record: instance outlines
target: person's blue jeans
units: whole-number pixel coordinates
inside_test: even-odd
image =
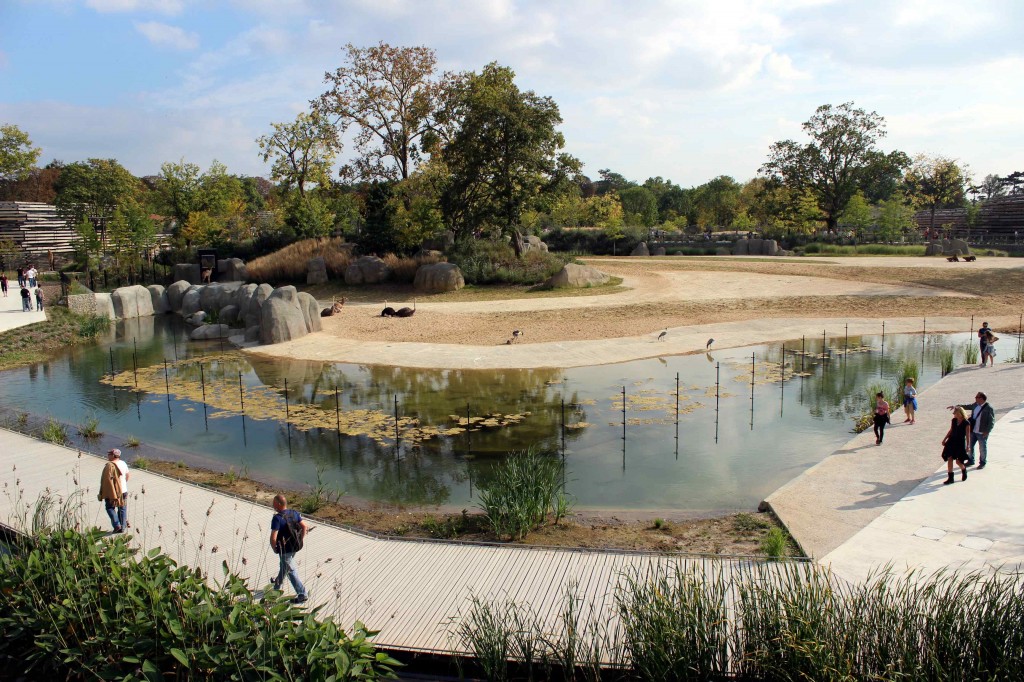
[[[988,434],[982,434],[975,432],[971,432],[971,442],[969,456],[969,463],[973,464],[975,461],[975,445],[977,442],[980,452],[980,457],[979,464],[987,464],[987,438]]]
[[[23,298],[23,311],[29,312],[33,311],[32,310],[31,302],[29,298]]]
[[[299,577],[294,552],[280,552],[279,557],[280,566],[278,575],[274,582],[275,589],[280,589],[286,574],[297,596],[304,598],[308,596],[306,590]]]
[[[118,509],[118,518],[120,525],[123,529],[127,529],[128,525],[127,520],[127,504],[128,494],[124,492],[122,500],[122,505]]]
[[[115,501],[109,500],[104,501],[105,510],[111,522],[114,532],[124,529],[124,523],[121,518],[124,513],[121,507],[117,506]]]
[[[36,288],[36,278],[31,278],[29,279],[30,287],[32,288]]]

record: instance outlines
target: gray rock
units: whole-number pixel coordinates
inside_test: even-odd
[[[735,242],[733,249],[733,255],[749,255],[749,240],[745,239],[740,239]]]
[[[765,239],[767,240],[763,240],[762,255],[771,256],[779,256],[781,251],[776,240]]]
[[[238,258],[230,258],[225,261],[224,281],[236,281],[243,282],[248,279],[246,263]]]
[[[926,249],[925,256],[934,256],[943,254],[943,245],[935,241],[931,241],[926,245]]]
[[[191,284],[201,284],[200,272],[200,268],[198,264],[190,263],[179,263],[174,265],[173,274],[174,281],[183,280]]]
[[[652,250],[651,255],[656,256],[666,256],[666,250],[664,246],[657,246]]]
[[[238,307],[232,304],[229,304],[220,309],[218,316],[218,321],[223,324],[230,325],[234,324],[238,318]]]
[[[244,316],[248,311],[250,299],[257,288],[257,284],[244,284],[237,289],[234,293],[232,303],[238,308],[240,316]]]
[[[328,282],[328,278],[325,259],[322,257],[316,257],[309,260],[307,264],[307,275],[306,284],[323,284]]]
[[[349,265],[346,269],[344,277],[346,284],[352,285],[365,284],[374,284],[387,281],[391,275],[391,270],[381,258],[374,256],[362,256]]]
[[[182,308],[182,300],[186,292],[191,287],[190,283],[184,280],[177,280],[167,288],[168,303],[172,312],[180,313]]]
[[[245,342],[259,342],[260,338],[260,326],[258,325],[248,326],[245,331],[245,337],[244,335]]]
[[[166,289],[162,285],[154,284],[147,287],[150,293],[153,310],[154,315],[167,314],[170,310],[168,295]]]
[[[312,295],[305,292],[299,292],[298,297],[300,306],[302,306],[307,329],[310,333],[322,330],[322,324],[320,316],[320,306],[316,299]]]
[[[634,256],[649,256],[650,254],[646,242],[640,242],[629,255]]]
[[[546,285],[557,288],[582,288],[601,285],[609,282],[610,276],[592,267],[569,263],[564,266],[561,270],[546,281]]]
[[[961,256],[966,255],[970,255],[970,249],[966,241],[962,239],[950,239],[943,243],[948,244],[944,251],[947,255],[957,255]]]
[[[274,290],[262,305],[260,315],[260,341],[265,344],[273,344],[300,338],[308,333],[308,327],[306,321],[309,311],[304,311],[299,299],[298,293],[294,286],[285,286]]]
[[[223,324],[211,324],[201,326],[193,330],[190,335],[190,339],[195,340],[205,340],[227,338],[230,334],[230,326]]]
[[[524,253],[531,251],[548,252],[548,246],[537,236],[533,235],[529,235],[524,238],[523,246],[524,244]]]
[[[95,314],[98,316],[108,318],[112,320],[116,319],[111,293],[95,293]]]
[[[152,296],[147,288],[140,285],[117,288],[111,295],[114,311],[117,318],[133,318],[143,316],[153,316]]]
[[[204,311],[200,310],[184,318],[184,321],[194,326],[200,326],[205,324],[208,314]]]
[[[457,291],[465,286],[464,277],[459,267],[452,263],[437,263],[419,266],[414,279],[414,288],[418,291],[430,293]]]
[[[201,293],[204,288],[193,284],[185,293],[182,299],[182,303],[180,313],[183,317],[187,317],[200,310]]]

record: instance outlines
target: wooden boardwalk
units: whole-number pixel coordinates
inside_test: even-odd
[[[688,562],[702,563],[709,572],[741,570],[749,561],[645,554],[421,541],[380,538],[314,521],[304,549],[297,556],[300,574],[309,591],[311,605],[319,605],[344,626],[359,620],[380,633],[374,641],[387,648],[441,652],[465,650],[452,638],[453,619],[466,610],[473,596],[530,606],[549,632],[556,632],[567,588],[583,599],[578,610],[585,616],[579,625],[595,622],[614,629],[618,619],[613,595],[624,574],[634,570],[645,573]],[[129,518],[133,542],[145,550],[159,547],[180,563],[200,568],[214,581],[221,577],[223,564],[249,581],[254,590],[264,587],[277,572],[277,558],[268,547],[272,508],[134,468],[129,483]],[[105,458],[42,442],[18,433],[0,430],[0,481],[4,494],[0,501],[0,523],[22,529],[39,495],[81,496],[85,524],[110,529],[109,521],[96,495]]]

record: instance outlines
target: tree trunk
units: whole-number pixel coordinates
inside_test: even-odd
[[[518,259],[522,258],[525,249],[523,236],[518,229],[513,229],[511,233],[512,240],[511,238],[513,248]]]

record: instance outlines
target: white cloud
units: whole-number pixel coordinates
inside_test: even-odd
[[[184,8],[185,0],[86,0],[86,5],[98,12],[103,13],[148,12],[152,12],[171,16],[180,14]]]
[[[193,32],[188,32],[178,27],[154,21],[147,22],[134,22],[134,27],[154,45],[181,50],[191,50],[199,47],[199,35]]]

